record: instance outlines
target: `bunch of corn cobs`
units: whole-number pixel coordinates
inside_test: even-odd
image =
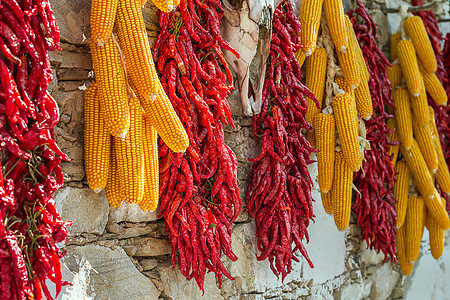
[[[365,134],[359,130],[359,118],[369,120],[373,113],[372,101],[368,85],[369,73],[351,22],[343,10],[342,1],[334,0],[312,1],[306,0],[301,2],[300,19],[302,26],[302,39],[303,51],[306,56],[306,85],[318,97],[320,108],[315,108],[312,100],[308,99],[308,109],[306,115],[306,121],[314,125],[314,134],[307,134],[308,139],[319,151],[317,155],[319,182],[324,209],[329,214],[333,214],[336,226],[340,230],[345,230],[350,223],[352,191],[353,172],[357,172],[361,167],[364,155],[360,148],[360,140],[359,136]],[[336,66],[334,52],[336,52],[339,65]],[[302,62],[304,58],[300,52],[297,58]],[[324,15],[322,17],[322,4]],[[324,87],[326,90],[324,98]]]
[[[389,71],[389,78],[394,89],[393,96],[396,108],[393,112],[395,118],[389,126],[396,129],[398,139],[400,143],[400,153],[398,148],[393,152],[395,169],[398,173],[397,178],[393,191],[398,202],[397,206],[398,218],[397,249],[400,265],[403,273],[408,274],[412,271],[413,263],[418,258],[424,227],[429,231],[430,246],[433,257],[437,259],[441,256],[444,245],[444,231],[450,227],[450,222],[446,207],[445,199],[440,195],[437,188],[446,194],[450,194],[450,176],[439,138],[440,134],[437,127],[433,108],[428,105],[427,92],[436,106],[447,105],[448,96],[435,72],[437,71],[437,60],[429,36],[422,20],[419,16],[410,16],[405,21],[401,32],[391,36],[391,60],[393,64]]]
[[[146,1],[130,0],[93,0],[91,10],[91,49],[96,80],[87,90],[85,96],[85,164],[88,183],[91,189],[98,190],[106,188],[106,196],[112,206],[117,207],[124,201],[128,203],[138,203],[142,210],[155,210],[158,204],[159,184],[157,134],[161,137],[169,148],[175,152],[185,151],[189,144],[188,137],[169,100],[162,87],[155,69],[142,13],[142,6]]]

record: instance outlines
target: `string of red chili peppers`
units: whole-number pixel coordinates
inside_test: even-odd
[[[368,247],[378,252],[383,252],[386,259],[396,260],[396,202],[392,192],[395,179],[395,173],[391,159],[388,154],[391,145],[398,144],[398,142],[390,142],[387,136],[391,131],[386,125],[386,121],[393,116],[384,111],[386,105],[394,105],[392,101],[392,88],[387,78],[386,67],[391,65],[379,48],[377,42],[377,32],[375,24],[361,1],[357,0],[358,6],[355,11],[351,10],[349,14],[369,72],[369,83],[374,113],[370,120],[364,121],[366,129],[366,138],[370,144],[370,150],[365,150],[365,157],[361,170],[354,175],[354,183],[359,192],[355,193],[354,211],[358,217],[357,224],[361,226],[361,236],[367,243]]]
[[[72,222],[63,222],[56,208],[52,194],[63,185],[63,174],[60,161],[69,159],[58,147],[54,140],[53,129],[59,118],[59,112],[57,104],[47,91],[49,83],[53,78],[51,67],[47,52],[59,48],[59,30],[49,2],[45,0],[1,0],[0,9],[0,143],[2,170],[0,178],[0,293],[3,299],[43,299],[43,294],[48,299],[53,299],[47,287],[47,279],[56,285],[56,298],[64,285],[69,283],[62,281],[60,259],[63,255],[55,244],[66,240],[67,228]]]
[[[160,139],[160,193],[161,205],[160,216],[164,216],[169,239],[172,249],[172,261],[175,268],[176,253],[178,253],[178,265],[181,272],[188,280],[194,278],[202,292],[206,272],[214,272],[221,288],[223,274],[230,279],[234,279],[225,268],[221,260],[222,253],[234,261],[238,260],[231,248],[231,225],[238,216],[242,205],[237,184],[237,160],[235,154],[224,142],[223,124],[234,127],[229,106],[226,100],[233,88],[232,75],[224,59],[221,48],[229,50],[239,56],[220,35],[219,26],[223,13],[220,1],[181,0],[179,8],[171,13],[160,13],[159,22],[161,30],[157,39],[154,52],[158,70],[161,75],[161,82],[188,134],[190,145],[185,154],[173,153]]]
[[[258,260],[269,259],[271,269],[277,276],[281,274],[283,280],[292,269],[292,260],[299,261],[295,253],[298,249],[308,262],[311,268],[313,267],[303,244],[303,239],[309,240],[307,230],[309,223],[313,218],[311,190],[312,183],[307,166],[310,162],[310,152],[317,152],[302,135],[302,129],[311,130],[312,126],[303,119],[307,108],[305,96],[311,97],[318,105],[316,97],[302,84],[300,67],[293,54],[301,48],[300,34],[301,25],[294,13],[290,2],[286,0],[279,4],[274,13],[272,39],[262,98],[262,112],[253,117],[253,129],[255,137],[262,138],[262,152],[258,157],[249,161],[254,161],[249,178],[249,184],[246,195],[246,203],[250,216],[255,219],[259,253]]]
[[[450,51],[447,40],[446,43],[447,47],[444,47],[444,50],[441,49],[441,41],[444,39],[439,29],[439,25],[434,13],[431,11],[422,11],[415,13],[415,14],[421,17],[430,38],[436,57],[438,68],[435,73],[443,85],[447,93],[447,96],[450,97],[450,79],[448,70],[450,65],[448,55],[450,55]],[[428,94],[428,104],[432,106],[435,114],[436,124],[438,129],[438,133],[441,143],[444,155],[446,157],[447,165],[450,166],[450,145],[449,147],[450,139],[450,106],[439,106]],[[439,188],[440,193],[447,201],[447,209],[450,213],[450,200],[447,194],[443,193]],[[423,5],[423,0],[416,0],[412,3],[414,6]],[[447,59],[447,65],[444,65],[444,60]]]

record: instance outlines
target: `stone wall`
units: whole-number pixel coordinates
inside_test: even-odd
[[[135,205],[123,205],[117,209],[110,208],[104,194],[97,194],[87,188],[83,163],[83,92],[93,80],[92,63],[89,52],[89,0],[51,0],[61,31],[63,51],[51,53],[51,61],[54,68],[55,80],[50,86],[51,92],[60,105],[61,119],[56,132],[58,144],[73,160],[63,165],[67,184],[54,196],[64,220],[74,220],[68,239],[64,246],[67,252],[63,262],[64,278],[74,284],[64,288],[60,299],[238,299],[391,299],[450,299],[445,291],[450,285],[444,278],[450,278],[450,249],[445,249],[443,258],[435,262],[430,253],[428,239],[424,237],[421,256],[410,277],[401,276],[398,265],[383,261],[384,257],[366,249],[365,243],[360,242],[358,226],[352,225],[344,232],[337,232],[332,219],[323,211],[317,186],[317,168],[314,163],[309,169],[316,184],[313,189],[315,221],[309,228],[310,242],[306,246],[315,268],[311,270],[304,260],[295,264],[294,271],[282,282],[271,273],[267,260],[259,263],[255,257],[255,227],[244,210],[233,228],[232,246],[239,259],[236,263],[226,262],[226,266],[237,280],[224,280],[223,288],[219,291],[213,274],[207,274],[205,281],[205,294],[203,298],[194,281],[188,282],[177,269],[173,270],[169,255],[171,250],[166,237],[164,221],[158,220],[155,213],[143,213]],[[236,153],[239,163],[239,179],[241,195],[244,195],[250,165],[246,158],[256,156],[259,150],[251,132],[251,119],[243,116],[236,92],[228,98],[237,129],[226,129],[226,142]],[[394,30],[398,20],[395,15],[384,15],[382,7],[398,7],[399,1],[379,1],[368,3],[380,31],[380,44],[387,49],[389,32]],[[145,14],[151,42],[157,35],[158,27],[154,7],[148,3],[145,7]],[[441,15],[449,9],[441,4],[436,8]],[[352,5],[352,1],[345,1],[347,8]],[[450,238],[447,234],[447,244],[450,244]]]

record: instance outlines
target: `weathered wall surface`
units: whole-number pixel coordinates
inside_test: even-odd
[[[383,257],[365,249],[365,243],[360,243],[358,226],[352,225],[344,232],[337,232],[332,219],[323,211],[317,186],[317,170],[314,164],[309,167],[316,184],[313,190],[315,221],[309,228],[310,242],[305,246],[316,268],[311,269],[303,260],[295,265],[295,270],[282,282],[271,273],[268,262],[258,262],[255,257],[256,241],[254,235],[255,227],[244,210],[234,226],[232,240],[234,250],[239,259],[236,263],[226,262],[227,267],[236,280],[225,280],[221,291],[217,287],[213,273],[206,276],[204,298],[193,281],[188,282],[177,269],[173,270],[169,255],[171,250],[166,237],[164,222],[156,218],[156,213],[142,213],[137,206],[124,205],[118,209],[110,209],[104,193],[96,194],[87,188],[83,163],[83,92],[94,78],[89,50],[89,0],[51,0],[61,29],[63,51],[52,53],[51,58],[56,80],[50,85],[51,92],[60,105],[61,119],[56,131],[58,144],[73,160],[64,164],[66,184],[55,196],[63,219],[75,221],[65,246],[67,253],[64,259],[64,277],[74,285],[65,288],[60,299],[223,299],[368,299],[450,299],[449,293],[444,292],[450,285],[446,279],[450,277],[450,249],[445,249],[443,258],[436,262],[431,256],[426,236],[423,242],[423,250],[411,276],[403,278],[397,265],[383,262]],[[240,195],[244,195],[250,165],[246,158],[256,156],[259,150],[251,132],[251,119],[243,116],[236,92],[229,99],[237,130],[226,129],[226,143],[236,152],[239,162]],[[380,28],[380,45],[387,47],[388,35],[398,21],[395,16],[384,14],[382,7],[398,7],[399,1],[370,1],[371,12]],[[149,37],[153,42],[158,30],[157,21],[153,6],[146,4],[145,13]],[[442,5],[438,5],[436,12],[443,13]],[[351,1],[346,1],[347,8],[351,6]]]

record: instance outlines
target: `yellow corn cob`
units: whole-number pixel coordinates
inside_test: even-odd
[[[431,129],[432,139],[433,137],[433,139],[438,137],[437,127],[435,121],[435,117],[434,110],[432,106],[428,106],[429,121],[429,125]]]
[[[396,106],[396,109],[394,114],[396,122],[398,135],[401,145],[407,149],[410,148],[413,140],[412,119],[412,115],[410,107],[409,96],[408,91],[403,88],[399,88],[393,91],[393,101]]]
[[[180,4],[180,0],[173,0],[173,3],[174,7],[178,6]]]
[[[303,52],[302,49],[298,50],[295,54],[295,56],[300,66],[300,68],[302,67],[304,62],[305,62],[306,57],[304,52]]]
[[[162,87],[155,69],[145,28],[140,7],[136,5],[136,0],[130,1],[120,0],[118,18],[118,29],[120,42],[123,46],[128,68],[127,68],[132,87],[138,91],[138,97],[143,108],[151,123],[168,147],[175,152],[185,151],[189,143],[187,135],[169,100]],[[149,99],[150,90],[155,93],[155,100]]]
[[[353,28],[353,26],[348,16],[349,15],[344,15],[349,42],[349,43],[353,49],[356,59],[360,73],[361,82],[366,81],[364,82],[368,82],[369,78],[369,74],[365,60],[361,50],[360,46]]]
[[[312,55],[306,58],[306,69],[305,84],[317,98],[319,103],[320,107],[322,107],[323,98],[325,86],[326,73],[327,65],[327,53],[325,48],[317,48]],[[305,116],[305,120],[313,125],[314,118],[317,113],[321,110],[317,108],[315,102],[308,97],[307,98],[307,110]]]
[[[327,214],[332,215],[333,213],[333,206],[331,192],[325,193],[321,192],[322,205],[323,205],[324,210]]]
[[[111,144],[111,138],[109,133],[105,126],[103,117],[100,110],[100,102],[98,97],[96,94],[96,83],[92,83],[85,92],[84,99],[84,150],[85,168],[88,185],[93,190],[98,191],[105,188],[107,183]]]
[[[168,12],[172,11],[174,7],[173,6],[173,1],[167,0],[152,0],[153,4],[159,9],[164,12]],[[140,1],[145,1],[143,0],[142,0]],[[130,0],[132,1],[134,0]]]
[[[346,28],[344,15],[343,4],[341,0],[324,0],[323,8],[324,8],[326,20],[330,33],[332,40],[337,52],[345,52],[349,48],[349,44],[348,37],[346,32]]]
[[[427,220],[426,222],[428,226],[429,234],[430,248],[432,256],[437,260],[441,255],[442,255],[445,241],[445,230],[439,226],[439,225],[430,213],[428,212],[426,218],[427,216]],[[445,199],[441,198],[441,202],[444,204],[445,203]]]
[[[406,225],[401,226],[397,231],[397,239],[396,237],[397,245],[397,255],[401,270],[404,275],[408,275],[412,272],[413,264],[407,259],[406,250]]]
[[[417,97],[421,92],[421,86],[420,82],[421,78],[413,44],[408,40],[403,40],[398,43],[397,49],[398,57],[401,66],[402,72],[404,78],[409,91],[412,95]]]
[[[436,180],[442,190],[446,193],[450,193],[450,175],[443,152],[442,146],[439,137],[436,125],[434,111],[433,107],[429,106],[429,122],[428,126],[430,127],[432,143],[437,155],[438,161],[438,169],[436,173]]]
[[[91,14],[90,18],[91,32],[91,43],[96,44],[102,46],[104,43],[112,34],[115,21],[118,4],[119,0],[91,0]]]
[[[361,81],[360,85],[356,88],[355,93],[355,98],[357,111],[361,118],[365,120],[369,120],[373,114],[373,108],[371,96],[369,87],[367,81]]]
[[[301,39],[303,47],[303,51],[306,56],[312,55],[315,51],[318,33],[319,30],[322,11],[323,0],[305,0],[301,1],[300,14],[299,18],[301,23],[302,28],[301,35]]]
[[[158,204],[159,194],[159,170],[158,149],[157,132],[144,117],[143,119],[143,142],[145,165],[145,180],[144,195],[140,205],[141,210],[146,211],[148,210],[153,211],[157,208]]]
[[[446,106],[448,101],[447,93],[446,92],[438,78],[434,73],[430,73],[423,71],[425,72],[421,72],[424,82],[426,90],[434,101],[439,105],[443,105]]]
[[[329,192],[332,186],[333,179],[335,152],[335,120],[334,115],[330,114],[319,113],[315,116],[314,123],[316,139],[316,146],[319,151],[317,154],[318,172],[318,178],[320,190],[325,193]]]
[[[334,81],[339,87],[341,89],[347,93],[348,93],[354,96],[355,91],[351,86],[346,83],[343,77],[335,77]]]
[[[152,102],[146,102],[141,99],[141,104],[144,109],[149,120],[152,125],[166,144],[172,151],[177,152],[185,151],[189,144],[189,140],[185,130],[174,110],[169,99],[161,86],[157,92],[156,99]]]
[[[140,203],[143,197],[145,180],[144,171],[144,158],[143,151],[142,128],[142,110],[137,99],[133,97],[130,100],[130,106],[131,124],[129,133],[124,141],[117,138],[114,139],[114,144],[116,155],[120,181],[123,189],[124,200],[128,203]]]
[[[396,130],[391,133],[388,134],[388,137],[389,141],[394,142],[399,141],[396,127],[396,123],[394,118],[390,118],[387,122],[387,126],[390,130],[395,128]],[[399,150],[400,145],[396,145],[394,146],[390,146],[388,153],[389,158],[390,157],[392,156],[392,164],[394,168],[395,166],[397,161]]]
[[[127,73],[130,83],[137,93],[144,99],[149,101],[154,99],[157,88],[156,84],[159,80],[155,68],[153,60],[140,4],[139,0],[119,0],[119,4],[116,23],[117,35],[121,49],[125,58]]]
[[[428,209],[433,216],[435,218],[442,228],[446,229],[450,227],[450,222],[449,217],[445,208],[440,201],[440,197],[435,187],[431,173],[428,169],[425,162],[416,140],[414,140],[410,150],[408,152],[402,145],[401,148],[402,153],[413,176],[413,180]]]
[[[333,185],[331,191],[331,195],[333,208],[334,220],[338,230],[343,231],[348,227],[350,219],[351,209],[352,185],[353,178],[353,174],[352,170],[348,165],[345,160],[342,152],[336,152],[335,157]]]
[[[436,152],[438,160],[438,166],[436,174],[436,180],[439,186],[442,190],[445,193],[449,194],[450,192],[450,175],[449,168],[447,165],[443,152],[439,138],[434,138],[433,141],[434,148]]]
[[[407,259],[410,261],[416,261],[420,253],[420,246],[423,234],[424,226],[424,212],[425,206],[423,198],[410,195],[408,197],[408,207],[406,215],[406,249]]]
[[[408,191],[411,175],[410,171],[406,163],[402,161],[398,161],[395,167],[395,171],[399,174],[397,174],[397,180],[393,187],[393,194],[397,201],[397,228],[403,226],[405,219],[407,209],[408,199]]]
[[[146,4],[147,0],[141,0],[141,6],[144,6]]]
[[[428,124],[424,126],[417,126],[415,122],[413,122],[413,130],[415,138],[417,141],[421,152],[424,158],[428,168],[431,173],[434,174],[437,172],[438,166],[438,160],[437,153],[434,146],[432,139],[432,134],[431,130],[432,130]]]
[[[388,78],[391,83],[392,89],[393,89],[402,85],[402,75],[401,66],[398,64],[394,64],[391,66],[386,67],[387,75]]]
[[[117,162],[114,145],[111,142],[110,160],[110,164],[109,168],[108,175],[107,185],[105,189],[107,199],[111,206],[116,207],[120,206],[125,197],[123,193],[124,191],[119,176],[120,173],[118,169]]]
[[[416,96],[410,95],[410,99],[413,118],[415,123],[419,126],[424,126],[429,123],[428,107],[428,103],[424,82],[421,76],[420,76],[419,82],[420,80],[420,92],[419,96]]]
[[[397,46],[401,39],[401,33],[399,32],[397,33],[395,33],[390,36],[390,54],[391,62],[393,62],[398,58],[397,51]]]
[[[360,74],[359,65],[355,62],[357,62],[353,47],[348,47],[345,53],[340,51],[336,51],[337,53],[339,64],[342,70],[344,77],[345,82],[349,85],[351,85],[354,90],[360,83],[361,77],[360,79]]]
[[[100,100],[100,107],[105,121],[105,125],[109,132],[114,136],[124,138],[130,126],[130,119],[128,103],[127,85],[126,81],[125,74],[120,56],[119,50],[113,39],[112,35],[104,43],[103,47],[91,42],[91,50],[97,84],[97,93]]]
[[[332,104],[336,122],[336,126],[339,138],[340,138],[343,155],[345,160],[352,171],[358,171],[361,166],[362,160],[359,146],[358,131],[359,131],[355,100],[350,94],[346,93],[334,97]]]
[[[434,51],[432,45],[425,27],[421,17],[417,16],[414,16],[407,19],[404,23],[405,29],[413,44],[418,56],[424,67],[427,72],[435,72],[437,69],[437,63]]]

